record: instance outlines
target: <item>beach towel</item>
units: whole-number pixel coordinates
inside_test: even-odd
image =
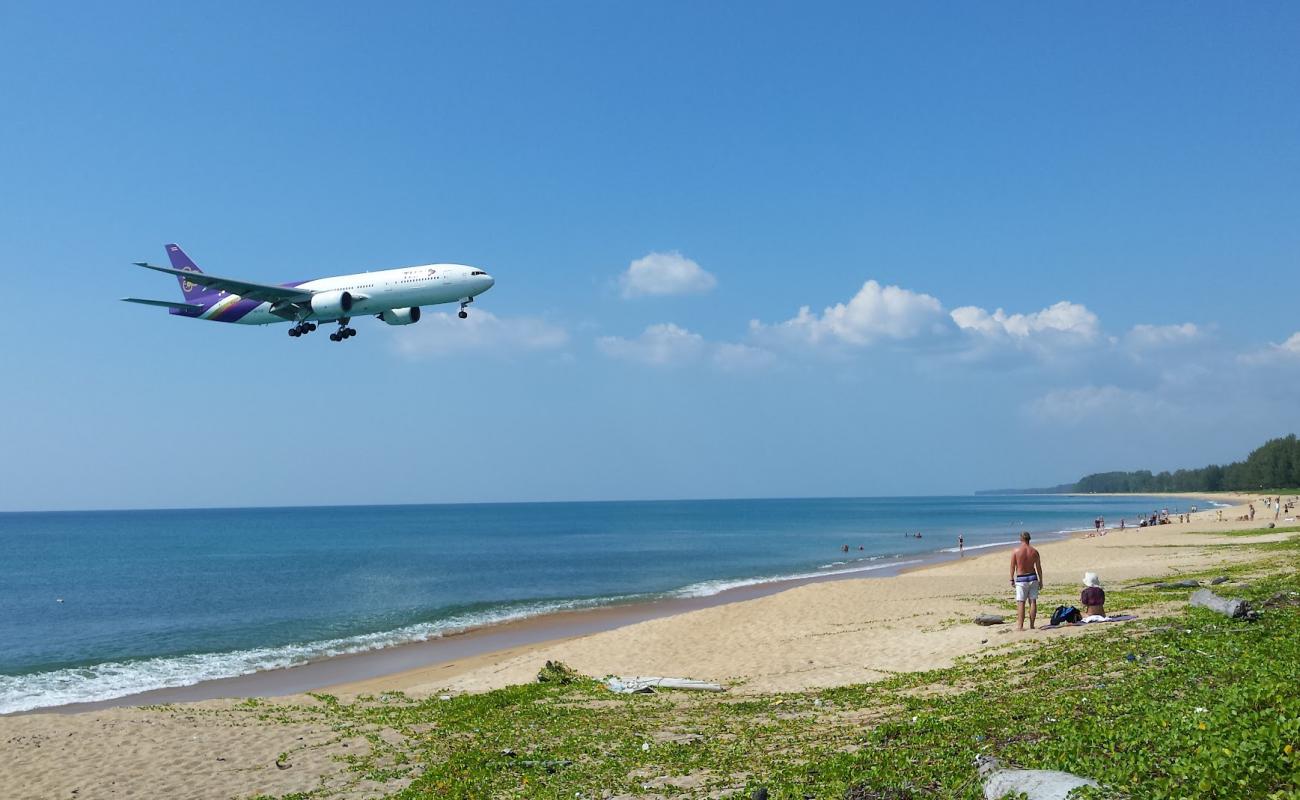
[[[1040,630],[1047,630],[1070,626],[1078,626],[1106,622],[1122,622],[1136,619],[1137,615],[1117,615],[1099,618],[1095,616],[1083,619],[1082,621],[1073,623],[1065,623],[1045,626]]]

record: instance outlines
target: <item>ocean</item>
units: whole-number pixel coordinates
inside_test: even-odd
[[[0,713],[97,700],[300,664],[334,655],[435,638],[449,632],[551,612],[675,597],[702,597],[734,587],[803,577],[893,570],[953,549],[963,533],[967,550],[1010,544],[1021,529],[1051,535],[1090,527],[1098,514],[1113,522],[1192,501],[1137,497],[963,496],[955,497],[554,503],[22,513],[0,515]]]

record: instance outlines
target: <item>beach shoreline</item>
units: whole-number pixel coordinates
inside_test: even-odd
[[[339,796],[375,798],[402,787],[399,783],[358,784],[343,763],[375,746],[358,729],[340,733],[329,710],[338,702],[382,707],[532,684],[545,661],[561,661],[582,675],[668,675],[723,683],[729,697],[779,706],[789,694],[869,684],[904,674],[949,667],[963,657],[1004,652],[1015,653],[1063,637],[1090,636],[1113,625],[1016,632],[1005,550],[990,550],[951,557],[886,576],[807,581],[791,586],[748,587],[756,596],[721,600],[708,605],[533,643],[503,640],[495,650],[358,679],[348,666],[342,680],[320,686],[314,695],[288,694],[262,700],[219,699],[144,706],[121,704],[54,714],[57,708],[0,717],[0,786],[15,787],[14,798],[152,796],[223,798],[308,792],[324,785],[352,787]],[[1054,604],[1077,602],[1083,571],[1098,571],[1108,592],[1108,613],[1137,614],[1136,626],[1185,606],[1188,590],[1170,592],[1153,601],[1145,589],[1132,594],[1141,605],[1125,605],[1126,592],[1136,581],[1227,572],[1249,579],[1253,563],[1268,555],[1248,545],[1286,540],[1294,532],[1265,530],[1272,519],[1236,520],[1244,506],[1197,512],[1191,522],[1073,534],[1041,543],[1045,580],[1038,623],[1044,626]],[[970,624],[975,613],[1010,614],[1005,623],[988,627]],[[1257,535],[1217,535],[1255,528]],[[383,695],[400,691],[408,700]],[[371,735],[397,735],[384,728]]]
[[[108,699],[43,706],[10,713],[4,716],[52,713],[71,714],[112,708],[252,697],[269,698],[323,691],[351,694],[413,686],[440,677],[449,681],[498,663],[565,642],[642,623],[735,603],[743,603],[813,584],[843,581],[885,579],[902,574],[921,572],[955,561],[981,557],[1012,549],[1014,541],[973,546],[960,554],[951,545],[911,556],[881,557],[880,562],[823,574],[761,580],[697,597],[664,597],[576,609],[563,609],[449,632],[423,641],[410,641],[316,659],[301,664],[131,693]],[[1255,497],[1238,493],[1196,493],[1144,494],[1139,496],[1225,501],[1242,505]],[[1037,541],[1045,543],[1091,535],[1090,529],[1062,531],[1034,531]],[[1197,512],[1209,516],[1221,508]]]

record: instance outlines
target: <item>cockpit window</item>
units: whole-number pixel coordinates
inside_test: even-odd
[[[476,270],[471,272],[471,276],[486,275],[486,271]]]

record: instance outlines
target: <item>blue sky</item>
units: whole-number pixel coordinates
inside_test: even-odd
[[[0,12],[0,264],[8,301],[0,359],[0,509],[959,493],[981,488],[1059,483],[1099,469],[1190,466],[1239,458],[1266,438],[1300,429],[1300,224],[1300,64],[1293,49],[1300,8],[1287,3],[1109,6],[1022,4],[383,4],[7,4]],[[197,322],[118,302],[119,296],[178,297],[176,283],[128,265],[162,259],[164,242],[179,241],[206,271],[270,282],[444,260],[482,265],[498,279],[467,323],[434,313],[407,329],[362,319],[347,344],[287,337],[284,330]]]

